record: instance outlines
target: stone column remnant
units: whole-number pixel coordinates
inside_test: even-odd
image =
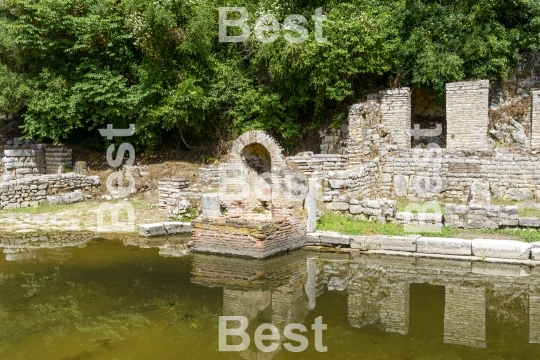
[[[531,124],[531,147],[536,148],[540,148],[540,90],[536,90],[531,92],[532,98]]]
[[[409,88],[401,88],[397,89],[387,90],[380,92],[381,116],[382,122],[391,135],[394,142],[396,143],[400,150],[406,150],[411,148],[411,92]]]
[[[447,149],[452,150],[470,150],[475,151],[488,150],[487,134],[489,121],[488,110],[489,80],[482,80],[480,81],[450,83],[446,84]]]

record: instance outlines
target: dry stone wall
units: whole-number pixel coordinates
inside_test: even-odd
[[[35,144],[32,140],[15,138],[14,140],[0,141],[4,156],[2,159],[3,167],[3,180],[7,181],[27,177],[31,177],[40,174],[56,174],[65,172],[66,168],[73,167],[71,149],[63,146],[55,146],[44,144]]]
[[[100,187],[100,181],[98,176],[87,176],[71,173],[66,174],[48,175],[37,176],[9,181],[0,183],[0,209],[21,208],[32,206],[37,206],[39,203],[47,201],[47,195],[55,195],[72,192],[79,190],[92,193]]]

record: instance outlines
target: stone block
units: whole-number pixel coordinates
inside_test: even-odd
[[[472,242],[472,251],[474,256],[483,257],[496,258],[517,259],[524,260],[529,259],[530,255],[531,244],[518,241],[504,240],[480,239],[474,239]]]
[[[212,193],[208,194],[203,194],[202,199],[202,214],[203,218],[215,218],[221,216],[221,209],[222,195],[218,193]]]
[[[470,193],[469,205],[473,206],[474,205],[490,205],[491,196],[490,191],[490,185],[488,181],[477,179],[472,182]]]
[[[82,191],[80,190],[76,190],[76,191],[64,194],[49,196],[47,196],[47,200],[50,204],[55,205],[71,204],[74,203],[79,202],[84,200],[84,195]]]
[[[308,245],[316,245],[320,244],[320,234],[316,232],[311,232],[313,233],[307,233],[305,236],[305,244]]]
[[[349,209],[349,204],[344,202],[335,202],[337,203],[331,202],[333,203],[328,203],[326,206],[328,210],[339,211],[345,211]]]
[[[353,248],[363,250],[390,250],[399,251],[416,252],[416,241],[420,236],[415,235],[407,236],[394,236],[377,235],[373,236],[352,236],[350,246]]]
[[[540,261],[540,247],[535,247],[531,248],[531,259],[533,260]]]
[[[422,253],[436,254],[453,255],[472,255],[472,240],[450,238],[432,237],[420,237],[416,242],[417,247],[416,251]]]
[[[187,233],[191,232],[191,223],[187,222],[165,222],[164,221],[163,226],[167,234],[172,234]]]
[[[319,241],[321,245],[336,245],[349,246],[350,244],[350,236],[346,235],[343,235],[336,232],[332,232],[326,231],[324,232],[318,232],[319,236]]]
[[[524,227],[529,227],[540,228],[540,219],[536,218],[531,218],[519,217],[519,226]]]
[[[35,150],[4,150],[4,155],[7,157],[24,157],[31,156],[33,157],[37,155],[37,151]]]
[[[139,225],[139,235],[146,236],[146,237],[155,236],[166,235],[167,233],[163,223],[153,223],[149,224],[143,224]]]

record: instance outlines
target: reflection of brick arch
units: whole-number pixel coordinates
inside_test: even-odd
[[[230,154],[229,162],[238,163],[242,162],[242,153],[245,147],[254,144],[260,144],[267,150],[270,156],[272,167],[285,165],[285,161],[282,153],[282,149],[275,139],[265,132],[256,130],[258,131],[250,131],[243,134],[234,142]]]

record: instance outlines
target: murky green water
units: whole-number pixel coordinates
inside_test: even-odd
[[[124,239],[120,241],[54,240],[48,246],[46,237],[40,240],[3,239],[1,245],[5,254],[0,253],[0,359],[340,359],[540,359],[540,269],[510,265],[476,264],[456,261],[309,252],[300,250],[264,261],[246,260],[208,255],[184,255],[183,239],[141,241],[137,239]],[[247,331],[252,337],[257,326],[263,323],[273,323],[281,332],[288,323],[302,323],[307,327],[308,349],[300,353],[290,353],[282,345],[273,353],[261,353],[253,343],[242,353],[218,352],[218,319],[220,315],[248,317],[250,324]],[[320,315],[329,328],[323,332],[323,345],[329,349],[326,353],[316,352],[311,324]]]

